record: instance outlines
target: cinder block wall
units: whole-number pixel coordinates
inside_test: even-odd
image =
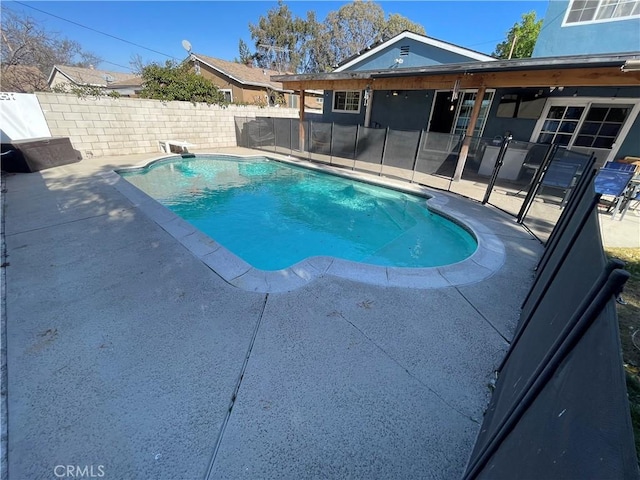
[[[194,144],[194,150],[236,146],[234,117],[298,117],[297,109],[232,105],[225,108],[202,103],[194,104],[187,102],[164,102],[157,100],[133,98],[80,98],[73,94],[36,93],[52,136],[69,137],[74,148],[80,151],[84,159],[101,156],[159,152],[158,141],[163,139],[182,140]]]

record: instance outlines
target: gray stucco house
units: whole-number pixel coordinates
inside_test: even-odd
[[[406,32],[369,48],[344,62],[331,73],[279,76],[287,87],[301,91],[308,89],[325,89],[323,115],[310,117],[314,120],[337,124],[466,135],[490,140],[511,133],[516,141],[552,143],[583,153],[595,153],[598,165],[626,156],[640,156],[640,11],[640,0],[618,0],[630,15],[616,17],[613,9],[603,10],[610,0],[570,1],[550,1],[545,24],[531,59],[500,60],[442,41]],[[580,15],[599,17],[585,22],[573,21],[577,8],[589,4],[597,9]],[[584,36],[596,36],[603,41],[585,41]],[[471,126],[474,106],[477,116]],[[605,12],[613,12],[611,18],[605,18]]]

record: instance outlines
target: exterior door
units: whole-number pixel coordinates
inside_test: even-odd
[[[456,114],[456,119],[453,132],[455,134],[465,134],[471,118],[472,111],[476,100],[477,91],[462,91],[460,94],[460,100]],[[487,90],[483,96],[480,112],[474,128],[472,136],[477,138],[482,136],[483,131],[494,94],[494,90]]]
[[[433,132],[450,134],[452,131],[457,110],[458,102],[457,100],[452,100],[453,91],[436,91],[428,131]]]
[[[593,153],[596,157],[596,166],[600,167],[607,161],[613,161],[620,145],[626,136],[635,117],[640,104],[631,99],[577,99],[553,99],[548,102],[531,138],[532,142],[548,144],[557,144],[571,150],[589,154]]]
[[[459,93],[458,99],[453,100],[453,91],[436,91],[435,98],[432,109],[428,131],[452,134],[464,134],[469,123],[476,97],[477,91],[473,90],[464,90]],[[473,137],[481,137],[494,94],[494,90],[486,90],[483,100],[480,113],[474,129]]]

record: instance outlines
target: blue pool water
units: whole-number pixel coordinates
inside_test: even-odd
[[[148,167],[120,173],[129,181],[253,266],[262,270],[280,270],[312,256],[329,256],[382,266],[413,267],[431,267],[455,263],[468,257],[476,250],[477,242],[467,230],[428,209],[424,198],[264,158],[245,159],[225,156],[199,155],[193,158],[157,162]]]

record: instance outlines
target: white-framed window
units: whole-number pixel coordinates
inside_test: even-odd
[[[631,18],[640,18],[640,0],[571,0],[569,7],[566,12],[562,26],[568,26],[589,23],[597,23],[621,20],[625,20]]]
[[[220,89],[220,91],[224,96],[224,100],[229,103],[232,103],[233,101],[233,94],[231,89]]]
[[[537,123],[530,140],[532,142],[550,144],[557,144],[568,149],[590,154],[595,153],[598,160],[602,164],[608,160],[614,160],[618,150],[623,141],[629,133],[631,127],[640,110],[640,100],[632,98],[560,98],[548,99],[541,116]]]
[[[361,91],[333,91],[333,99],[332,110],[333,112],[350,113],[360,113],[360,107]]]

